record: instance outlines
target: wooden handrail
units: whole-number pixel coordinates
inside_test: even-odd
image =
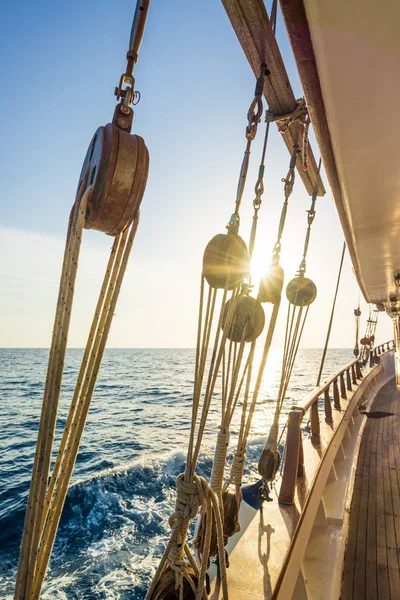
[[[361,371],[357,369],[357,363],[359,367],[359,359],[355,359],[329,377],[324,384],[323,384],[311,391],[301,403],[296,405],[295,408],[303,410],[304,413],[319,399],[330,386],[336,380],[344,373],[355,370],[358,379],[361,379],[360,375]],[[393,349],[393,339],[378,346],[374,349],[379,353],[382,348],[382,353],[387,352]],[[388,350],[383,350],[386,344]],[[390,344],[392,344],[392,348],[390,348]],[[353,383],[354,385],[354,378]]]
[[[298,405],[296,405],[296,408],[302,409],[304,413],[323,395],[326,389],[329,389],[330,385],[334,382],[334,380],[338,379],[341,374],[345,372],[353,366],[357,362],[356,358],[344,367],[334,374],[323,384],[311,391],[302,402]]]
[[[339,381],[340,383],[340,396],[344,399],[348,399],[348,393],[353,391],[353,386],[359,386],[363,379],[360,361],[355,359],[328,378],[326,382],[313,390],[308,394],[301,404],[293,407],[289,414],[286,444],[286,455],[279,498],[279,502],[286,504],[293,504],[296,479],[299,468],[299,459],[302,447],[301,422],[306,412],[310,409],[311,439],[313,444],[320,444],[319,398],[324,396],[324,409],[326,422],[332,421],[332,409],[330,393],[330,387],[333,383],[333,395],[334,409],[341,411],[339,392]],[[370,368],[378,364],[382,355],[394,349],[394,342],[391,340],[374,348],[371,352]]]

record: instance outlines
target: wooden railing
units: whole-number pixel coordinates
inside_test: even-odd
[[[353,390],[353,386],[358,386],[363,379],[362,364],[356,358],[340,370],[327,379],[325,383],[308,394],[301,404],[292,408],[289,414],[287,428],[287,434],[285,450],[285,461],[279,497],[279,502],[285,504],[293,504],[297,477],[301,477],[304,473],[304,460],[301,430],[302,421],[308,410],[310,410],[310,420],[311,440],[313,444],[320,444],[320,428],[319,399],[323,396],[323,409],[326,422],[332,422],[332,399],[334,408],[338,411],[342,411],[342,400],[346,401]],[[370,353],[369,360],[369,368],[373,367],[379,363],[381,355],[394,349],[394,342],[391,340],[375,347]]]

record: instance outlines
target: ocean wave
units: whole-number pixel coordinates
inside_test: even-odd
[[[183,451],[175,451],[163,459],[152,457],[106,469],[87,478],[75,482],[69,489],[52,557],[50,568],[44,588],[43,599],[58,598],[76,598],[122,600],[130,598],[142,598],[167,541],[169,533],[168,518],[174,508],[176,476],[184,470],[186,456]],[[5,592],[10,594],[17,558],[16,530],[21,536],[24,514],[23,510],[14,511],[0,521],[2,529],[1,544],[12,549],[8,557],[9,570]],[[200,456],[197,471],[201,475],[210,477],[213,455],[209,452]],[[250,439],[248,454],[251,462],[258,454],[266,438]],[[246,468],[248,475],[252,470],[252,466]],[[81,590],[75,597],[75,589]]]
[[[176,476],[183,471],[185,465],[193,374],[193,351],[160,351],[167,361],[168,371],[154,367],[154,351],[125,351],[113,350],[106,354],[84,434],[72,484],[69,489],[42,597],[45,600],[142,600],[169,536],[168,517],[174,509]],[[3,427],[5,475],[2,480],[2,509],[0,520],[0,598],[12,598],[40,408],[36,394],[30,395],[35,401],[30,403],[21,394],[38,381],[38,368],[44,374],[47,352],[42,353],[42,361],[30,371],[32,353],[26,351],[26,358],[20,361],[20,380],[13,375],[15,394],[5,394],[0,384],[3,402],[0,406],[0,423],[14,426]],[[266,432],[274,400],[274,381],[260,399],[254,422],[254,435],[248,442],[245,475],[246,484],[258,480],[257,462],[266,438]],[[209,478],[212,465],[212,450],[219,421],[218,410],[212,405],[209,427],[205,433],[204,453],[199,457],[197,472]],[[67,357],[70,362],[64,376],[60,410],[60,424],[64,421],[81,353],[71,350]],[[3,373],[18,372],[14,362],[15,352],[0,354]],[[131,377],[133,355],[135,373],[141,368],[145,376],[137,380]],[[310,366],[309,381],[314,380],[315,360]],[[338,353],[338,363],[343,365],[348,357]],[[232,445],[237,427],[236,422],[232,428]],[[117,381],[119,385],[111,385],[109,381]],[[289,398],[285,411],[292,404]],[[300,387],[298,381],[293,381],[295,387]],[[179,369],[172,368],[175,360]]]

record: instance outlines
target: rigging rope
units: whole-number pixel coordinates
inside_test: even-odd
[[[316,387],[319,387],[321,381],[327,350],[329,343],[330,336],[333,320],[335,308],[340,281],[346,247],[346,243],[344,241],[341,257],[339,269],[334,297],[331,312],[325,343],[321,359],[319,371],[316,384]]]
[[[221,421],[215,449],[210,485],[217,494],[222,508],[222,515],[224,527],[224,546],[230,536],[239,530],[238,517],[241,500],[241,483],[237,483],[235,494],[230,493],[228,489],[231,480],[223,484],[230,434],[230,427],[234,413],[236,409],[245,378],[247,377],[245,403],[249,392],[254,351],[257,339],[262,332],[264,326],[265,318],[260,302],[248,295],[252,287],[250,275],[248,284],[243,284],[241,295],[237,300],[234,319],[230,332],[229,348],[227,358],[225,350],[223,355],[221,380],[222,390]],[[263,181],[265,170],[265,159],[269,130],[267,123],[265,132],[257,181],[255,185],[255,198],[253,202],[254,211],[249,244],[249,254],[251,259],[255,243],[257,228],[258,212],[261,206],[261,198],[264,191]],[[196,542],[200,556],[204,545],[205,520],[202,514]],[[251,347],[244,367],[240,376],[245,347],[247,342],[251,342]],[[216,541],[214,535],[211,542],[210,555],[216,555]]]
[[[247,363],[245,367],[247,378],[242,408],[240,428],[237,445],[230,472],[230,477],[227,484],[234,483],[238,491],[241,487],[243,475],[247,442],[267,360],[279,312],[284,276],[283,271],[279,264],[280,260],[281,242],[286,220],[289,199],[293,190],[295,179],[295,168],[298,148],[296,145],[290,159],[287,177],[281,180],[284,184],[284,199],[278,229],[277,238],[273,250],[272,264],[266,276],[261,280],[258,295],[258,299],[262,302],[272,303],[273,307],[267,332],[250,405],[249,403],[250,389],[255,348],[255,341],[251,346]]]
[[[171,537],[145,599],[158,598],[171,588],[182,600],[185,593],[191,589],[196,599],[205,597],[204,584],[211,554],[216,552],[218,556],[223,598],[228,598],[223,527],[223,504],[221,491],[229,436],[229,425],[236,403],[235,389],[237,384],[245,344],[249,335],[255,335],[259,326],[257,314],[253,319],[253,306],[249,309],[248,304],[256,301],[241,290],[249,290],[249,285],[243,286],[244,279],[249,278],[250,257],[245,243],[238,234],[240,225],[240,209],[248,171],[251,145],[256,135],[262,112],[262,97],[266,65],[261,65],[260,74],[256,82],[255,93],[247,114],[246,145],[238,182],[234,211],[227,226],[228,233],[215,236],[209,243],[204,252],[201,282],[191,426],[185,472],[178,477],[175,513],[170,517]],[[210,484],[195,473],[211,402],[221,367],[222,371],[222,404],[221,425],[216,447],[214,464]],[[200,570],[186,542],[190,520],[196,516],[200,507],[203,525],[201,540],[197,545],[201,558]],[[219,288],[222,294],[207,375],[206,370],[207,355],[211,339]],[[226,357],[226,346],[229,339],[229,351]]]
[[[367,320],[365,335],[361,338],[360,343],[362,346],[361,356],[360,361],[365,365],[369,358],[370,353],[373,349],[375,338],[376,329],[378,321],[379,311],[370,304],[369,305],[369,316]]]
[[[261,454],[258,465],[259,472],[263,479],[266,493],[266,499],[271,500],[268,493],[268,484],[273,481],[279,468],[280,456],[278,447],[279,425],[279,420],[302,335],[310,305],[315,300],[317,292],[315,284],[309,279],[305,277],[306,267],[306,260],[309,244],[311,227],[315,217],[315,205],[318,192],[319,182],[319,177],[312,196],[311,206],[307,213],[307,228],[304,245],[303,254],[298,273],[295,278],[290,281],[286,289],[286,295],[288,299],[288,308],[280,383],[273,421],[271,426],[266,444]],[[318,173],[320,172],[321,160],[319,160]]]
[[[241,240],[238,235],[240,220],[239,212],[249,164],[250,148],[260,116],[260,107],[264,78],[269,72],[262,64],[254,98],[248,113],[249,124],[246,130],[247,143],[240,173],[234,212],[227,227],[229,235],[213,237],[204,254],[198,327],[192,420],[185,473],[180,476],[187,485],[194,485],[195,471],[212,397],[219,372],[221,384],[221,422],[216,444],[210,484],[203,480],[204,497],[195,502],[193,511],[187,508],[187,500],[182,495],[177,480],[176,519],[171,519],[172,534],[145,600],[176,597],[177,592],[181,600],[190,590],[196,598],[205,597],[204,584],[210,556],[218,554],[219,572],[223,598],[228,595],[224,545],[237,526],[238,509],[241,499],[241,484],[246,443],[278,312],[283,281],[283,271],[279,265],[280,247],[287,212],[288,198],[292,194],[298,144],[294,148],[287,177],[284,181],[285,197],[270,271],[261,284],[257,299],[250,297],[251,278],[244,268],[238,269],[243,257],[239,252],[233,261],[226,257],[233,249],[226,244],[227,238]],[[256,384],[256,389],[248,409],[253,358],[256,341],[264,325],[264,314],[260,301],[274,304]],[[224,484],[224,477],[229,439],[229,429],[243,386],[245,386],[238,450],[232,463],[231,476]],[[255,188],[254,213],[247,260],[252,256],[256,235],[258,214],[263,190],[264,163],[269,127],[267,123],[259,173]],[[205,361],[209,344],[216,297],[216,288],[224,290],[207,377],[205,378]],[[200,509],[201,516],[195,545],[200,559],[199,569],[186,542],[190,518]],[[243,368],[244,348],[249,341],[251,346]],[[232,481],[237,485],[235,494],[228,493],[228,486]],[[205,302],[205,279],[209,285],[208,298]],[[233,280],[223,274],[226,270],[233,272]],[[211,508],[208,498],[215,499]]]
[[[305,172],[308,168],[308,150],[309,140],[308,140],[310,121],[309,114],[304,97],[296,100],[296,106],[294,110],[289,113],[278,115],[274,115],[271,111],[267,111],[266,118],[268,124],[274,122],[277,124],[279,133],[286,133],[294,122],[299,121],[303,126],[302,158],[303,168]]]
[[[359,344],[358,346],[359,338],[360,317],[361,316],[360,305],[361,304],[358,304],[358,308],[354,310],[356,328],[355,326],[355,345],[353,351],[354,356],[357,358],[359,355]]]
[[[97,130],[88,149],[82,170],[75,201],[71,211],[67,234],[40,421],[31,482],[23,532],[14,600],[35,600],[39,598],[54,542],[102,359],[112,322],[118,297],[139,222],[139,209],[147,181],[148,163],[148,152],[142,138],[130,134],[133,112],[130,106],[133,100],[133,88],[126,87],[117,98],[122,101],[116,106],[113,122]],[[115,237],[89,334],[68,416],[52,473],[49,479],[61,386],[82,237],[83,227],[105,232]],[[149,0],[139,0],[135,15],[135,24],[130,43],[138,50],[143,33]],[[119,181],[120,171],[124,171],[124,182]],[[121,122],[121,113],[126,121]],[[115,151],[118,146],[118,157]]]

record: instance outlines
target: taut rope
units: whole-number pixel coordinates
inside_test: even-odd
[[[273,481],[279,468],[280,458],[278,447],[279,425],[279,420],[289,383],[308,313],[310,304],[314,301],[317,293],[315,284],[309,279],[305,277],[306,267],[306,259],[309,245],[311,229],[315,216],[315,206],[319,184],[319,177],[312,196],[311,206],[307,213],[307,227],[302,258],[297,276],[288,283],[286,290],[286,295],[288,299],[288,307],[280,384],[275,409],[274,417],[265,447],[262,452],[259,460],[258,469],[264,481],[267,500],[271,500],[268,493],[268,484]],[[320,159],[318,169],[320,173],[321,163]]]
[[[70,215],[61,274],[38,436],[21,546],[14,600],[37,600],[40,595],[74,466],[123,279],[139,222],[139,208],[146,185],[148,168],[148,153],[142,137],[130,134],[133,114],[131,106],[134,98],[132,70],[143,33],[149,0],[138,0],[127,59],[127,73],[121,77],[116,99],[121,100],[115,110],[113,122],[97,130],[90,145],[83,165],[75,202]],[[114,240],[83,357],[70,408],[53,470],[49,481],[50,469],[60,393],[83,229],[84,228],[103,231],[114,236]]]
[[[170,518],[171,538],[146,596],[146,600],[160,598],[170,589],[172,570],[175,582],[174,589],[181,599],[184,595],[184,590],[191,589],[196,599],[206,597],[204,586],[210,555],[218,553],[223,598],[228,599],[224,542],[222,489],[227,448],[229,441],[229,426],[237,400],[236,388],[240,379],[240,371],[246,340],[258,329],[258,323],[254,316],[253,304],[250,309],[246,303],[257,302],[245,293],[250,287],[243,283],[245,278],[249,278],[250,256],[245,243],[238,235],[240,224],[240,209],[247,176],[251,148],[262,113],[262,99],[265,71],[265,65],[261,65],[254,96],[247,114],[246,145],[239,176],[234,211],[227,226],[228,233],[215,236],[207,246],[204,255],[201,282],[191,426],[185,472],[177,478],[177,492],[175,512]],[[210,485],[195,473],[215,386],[222,368],[222,390],[221,423],[217,441]],[[202,516],[201,539],[196,542],[202,563],[199,570],[186,542],[190,520],[196,516],[200,507]],[[215,330],[210,359],[207,365],[207,357],[213,330]],[[256,193],[258,211],[262,192],[260,187]],[[217,304],[219,308],[219,315],[215,320]],[[222,300],[217,301],[218,289]]]
[[[339,269],[337,279],[335,292],[331,312],[328,327],[325,343],[321,359],[319,371],[316,384],[316,387],[319,387],[321,380],[326,356],[329,343],[330,336],[333,320],[335,308],[340,281],[343,264],[346,247],[346,243],[344,241],[341,257]]]

